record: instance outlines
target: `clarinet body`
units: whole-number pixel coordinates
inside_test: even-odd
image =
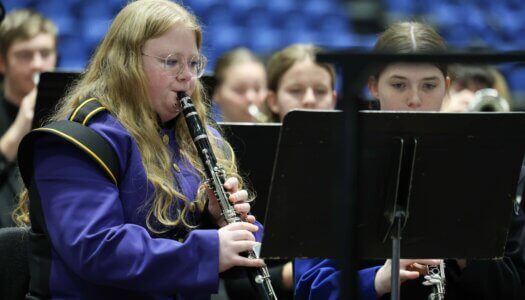
[[[223,185],[226,178],[226,174],[223,168],[219,165],[213,152],[206,132],[201,123],[197,112],[190,97],[183,92],[178,92],[177,95],[191,136],[197,149],[200,158],[203,163],[207,177],[206,181],[209,187],[216,197],[226,222],[229,224],[237,222],[242,222],[240,215],[234,210],[233,205],[229,202],[227,193],[225,191]],[[246,268],[251,284],[255,288],[257,296],[261,300],[276,300],[277,298],[269,277],[268,267],[264,266],[259,268]],[[246,257],[256,259],[259,255],[253,250],[249,250]]]
[[[432,293],[428,296],[428,300],[444,300],[446,279],[445,278],[445,265],[443,261],[439,265],[435,266],[427,266],[427,271],[428,275],[425,276],[426,281],[423,282],[423,285],[430,286],[432,287]]]

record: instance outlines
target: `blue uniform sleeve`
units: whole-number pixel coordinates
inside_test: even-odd
[[[335,300],[339,299],[341,274],[337,261],[332,259],[296,259],[294,262],[295,292],[295,299],[306,299],[310,300],[321,299],[326,299]],[[360,270],[358,276],[359,280],[358,285],[359,299],[366,300],[377,299],[377,294],[375,290],[374,283],[375,274],[379,266],[366,269]]]
[[[144,292],[172,294],[179,293],[194,295],[215,293],[218,287],[218,254],[219,244],[217,230],[193,230],[184,243],[169,239],[152,238],[144,227],[126,222],[118,188],[98,168],[89,157],[73,146],[57,138],[48,138],[37,141],[38,150],[35,154],[35,181],[40,194],[47,229],[51,239],[53,252],[74,272],[87,281],[97,284]]]

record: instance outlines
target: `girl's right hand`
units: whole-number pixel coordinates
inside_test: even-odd
[[[427,265],[439,265],[442,261],[438,259],[400,259],[400,268],[399,279],[401,284],[405,281],[415,279],[422,275],[427,275]],[[374,282],[375,287],[378,297],[391,292],[391,261],[389,258],[377,272]]]
[[[236,266],[249,267],[261,267],[265,264],[262,259],[250,259],[239,254],[253,249],[254,246],[258,244],[255,240],[253,233],[259,229],[257,226],[246,222],[237,222],[235,223],[229,224],[223,227],[218,230],[219,240],[219,272],[222,272]]]

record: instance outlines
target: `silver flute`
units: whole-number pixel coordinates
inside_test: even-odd
[[[178,92],[177,95],[191,136],[197,149],[200,158],[204,166],[206,175],[206,182],[209,188],[217,198],[222,214],[228,224],[239,222],[243,221],[240,215],[235,211],[233,206],[228,199],[228,195],[225,191],[223,185],[226,179],[226,173],[221,165],[219,165],[213,152],[206,132],[202,125],[197,112],[190,97],[183,92]],[[267,266],[255,268],[246,268],[250,281],[256,292],[258,299],[265,300],[276,300],[277,298],[271,282]],[[244,254],[247,257],[253,259],[259,258],[258,254],[253,249]]]
[[[432,287],[432,293],[428,296],[428,300],[443,300],[445,293],[445,285],[446,281],[445,276],[445,266],[444,261],[441,261],[440,265],[432,266],[427,266],[427,275],[425,275],[423,285],[430,286]]]

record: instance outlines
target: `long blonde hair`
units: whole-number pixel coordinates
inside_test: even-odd
[[[147,87],[147,79],[142,68],[142,48],[149,39],[160,37],[175,25],[195,31],[197,48],[201,47],[202,32],[196,18],[180,5],[166,0],[139,0],[129,4],[117,15],[91,61],[85,73],[62,101],[59,108],[51,119],[58,120],[66,118],[81,101],[95,96],[105,108],[115,116],[134,138],[138,146],[147,178],[152,183],[155,192],[153,196],[151,207],[147,215],[147,226],[152,232],[161,233],[181,224],[192,229],[197,224],[190,224],[185,218],[188,212],[190,200],[174,187],[175,179],[169,167],[172,163],[169,151],[159,136],[160,127],[156,113],[150,104]],[[204,171],[195,147],[189,135],[184,118],[178,117],[175,123],[175,135],[180,146],[181,155],[204,177]],[[233,152],[227,142],[212,134],[209,134],[215,154],[229,176],[236,176],[242,182],[237,173]],[[192,99],[203,124],[207,129],[211,124],[208,115],[208,109],[204,103],[203,87],[197,79]],[[23,213],[17,217],[17,221],[27,221],[27,200],[20,200],[19,208]],[[205,194],[201,186],[196,199],[197,208],[202,211],[205,206]],[[181,200],[182,212],[176,217],[170,215],[170,207]],[[153,216],[165,229],[159,230],[151,225]]]

